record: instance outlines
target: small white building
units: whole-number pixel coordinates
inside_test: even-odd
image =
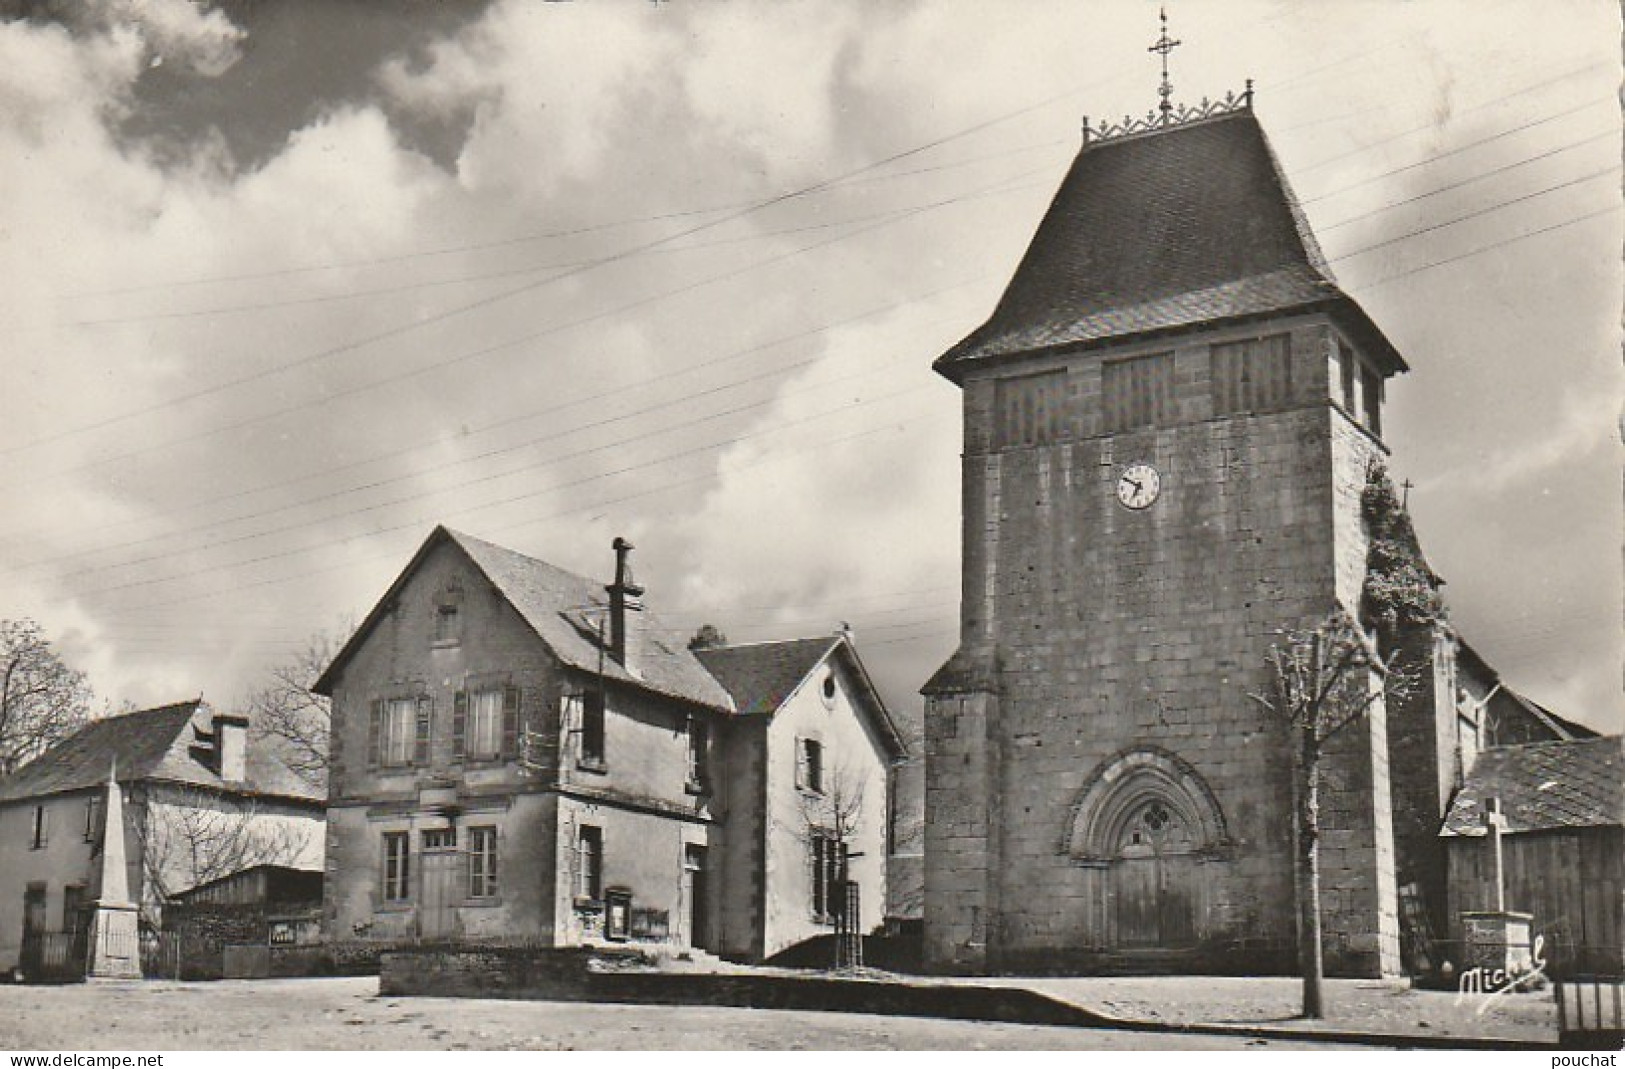
[[[264,863],[317,871],[322,869],[324,800],[267,747],[250,744],[247,717],[217,712],[199,699],[94,721],[0,782],[0,972],[20,971],[25,977],[72,975],[84,967],[84,941],[101,888],[109,777],[115,774],[122,793],[122,837],[129,899],[139,908],[142,933],[148,940],[161,926],[164,902],[194,886]]]

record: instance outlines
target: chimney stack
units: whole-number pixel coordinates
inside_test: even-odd
[[[246,781],[246,752],[249,721],[247,717],[215,712],[212,719],[212,729],[215,752],[216,772],[224,780],[231,782]]]
[[[610,596],[609,640],[611,654],[629,674],[638,675],[638,660],[639,632],[634,619],[628,614],[642,612],[641,597],[645,589],[636,583],[631,570],[629,558],[633,545],[623,538],[617,537],[612,544],[617,558],[614,583],[606,588]]]

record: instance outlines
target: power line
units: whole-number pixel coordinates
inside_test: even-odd
[[[778,374],[786,374],[814,362],[803,359],[742,380],[735,380],[711,389],[694,392],[608,419],[594,421],[560,434],[528,439],[519,443],[426,468],[413,468],[410,474],[348,486],[339,492],[299,500],[301,508],[315,500],[373,489],[405,479],[489,459],[578,431],[589,430],[634,416],[691,403],[694,399]],[[830,323],[694,363],[663,376],[662,383],[793,342],[811,338],[961,289],[986,278],[986,271],[979,276],[911,298],[861,312]],[[282,488],[375,464],[384,459],[400,460],[405,455],[438,448],[438,443],[369,457],[246,490],[241,490],[170,509],[168,515],[189,512],[271,490]],[[468,438],[518,423],[528,422],[624,395],[625,390],[615,387],[469,429]],[[33,568],[95,554],[159,542],[175,536],[173,531],[21,563],[15,569]],[[191,534],[287,510],[285,506],[187,525],[186,533]]]
[[[479,484],[526,474],[596,454],[621,450],[634,443],[659,437],[765,407],[783,396],[775,396],[568,453],[550,455],[546,460],[499,472],[488,473],[461,481],[455,489],[460,492]],[[495,452],[508,453],[644,416],[653,412],[690,404],[699,397],[712,395],[785,374],[818,363],[817,356],[694,394],[669,400],[514,445]],[[188,547],[194,552],[250,541],[309,527],[338,518],[334,516],[261,529]],[[343,498],[358,492],[379,488],[481,458],[468,458],[357,487],[335,491],[299,501],[300,508],[326,500]],[[440,495],[446,491],[436,488],[342,511],[339,516],[353,517]],[[79,570],[58,576],[60,580],[167,559],[168,554],[159,554]],[[866,367],[853,373],[816,383],[801,393],[872,376],[873,367]],[[266,517],[289,511],[285,506],[235,518],[226,523]],[[188,528],[188,533],[222,524]]]
[[[1362,284],[1361,288],[1373,288],[1393,282],[1427,270],[1469,258],[1540,235],[1563,229],[1599,217],[1620,212],[1622,205],[1615,204],[1602,209],[1534,230],[1459,254],[1417,266],[1402,272]]]
[[[461,507],[437,515],[440,520],[530,499],[616,475],[622,475],[727,447],[757,436],[753,434],[742,434],[681,451],[665,454],[655,460],[623,467],[474,505]],[[228,570],[305,553],[313,549],[349,541],[352,537],[343,537],[248,559],[189,570],[179,574],[132,581],[82,592],[83,596],[100,595],[176,581],[202,574]],[[919,391],[922,387],[913,387],[878,396],[856,404],[822,412],[798,420],[782,421],[770,429],[776,434],[784,429]],[[365,533],[373,535],[420,527],[436,520],[428,517],[419,517]],[[879,432],[889,428],[877,427],[860,433],[865,435]],[[570,509],[560,515],[571,514],[582,509]],[[662,492],[678,483],[659,488]]]
[[[753,263],[611,308],[545,327],[521,336],[442,360],[433,361],[412,370],[327,392],[312,400],[295,403],[261,415],[201,430],[192,434],[150,444],[70,468],[36,474],[33,478],[12,482],[9,486],[20,487],[58,478],[230,431],[276,420],[308,408],[326,406],[355,395],[445,369],[528,342],[599,321],[720,282],[750,274],[767,267],[934,210],[980,197],[1016,191],[1023,187],[1008,184],[1039,170],[1035,169],[974,192],[915,207],[862,228]],[[252,376],[237,380],[237,385],[250,380]]]
[[[1460,215],[1454,218],[1430,225],[1341,254],[1333,259],[1340,261],[1383,248],[1521,203],[1593,180],[1618,173],[1618,166],[1611,166],[1574,179]]]
[[[1471,185],[1488,178],[1603,140],[1613,139],[1619,136],[1618,130],[1609,130],[1584,139],[1486,171],[1478,172],[1466,178],[1408,198],[1404,200],[1381,205],[1368,211],[1316,228],[1317,234],[1337,229],[1361,220],[1368,218],[1451,191]]]
[[[1598,176],[1603,172],[1598,175],[1593,175],[1558,186],[1551,187],[1538,193],[1525,195],[1503,203],[1485,208],[1462,217],[1426,227],[1407,235],[1402,235],[1382,243],[1349,253],[1338,259],[1344,259],[1368,251],[1381,245],[1392,244],[1407,237],[1431,231],[1479,215],[1549,192]],[[237,538],[219,540],[197,547],[201,549],[212,548],[219,545],[228,544],[264,537],[309,525],[309,522],[288,527],[278,528],[267,531],[254,532]],[[358,510],[351,510],[345,515],[353,515],[373,511],[410,500],[414,500],[433,494],[421,494],[365,507]],[[84,570],[73,574],[87,574],[112,568],[132,566],[141,563],[146,563],[156,558],[144,558],[139,560],[123,562]],[[497,478],[505,478],[518,472],[510,471],[482,477],[476,481],[487,481]],[[343,496],[340,494],[331,494],[327,497]],[[601,448],[612,448],[616,446],[606,446]],[[599,450],[589,450],[585,452],[594,452]],[[581,455],[573,454],[570,458]],[[118,586],[110,589],[120,589]]]
[[[567,229],[539,232],[515,237],[411,251],[385,256],[293,266],[266,271],[214,276],[200,276],[112,289],[67,294],[58,299],[85,299],[218,284],[265,280],[273,278],[387,265],[421,259],[492,250],[580,236],[621,228],[736,210],[750,205],[748,200],[729,204],[613,220]],[[858,176],[839,180],[819,192],[844,191],[854,186],[956,169],[1037,150],[1052,148],[1068,143],[1063,139],[1053,139],[935,165],[896,172]],[[553,269],[579,265],[579,261],[550,265]],[[463,278],[425,283],[429,285],[453,284]],[[474,278],[501,277],[482,274]]]
[[[1607,62],[1598,61],[1571,70],[1545,80],[1454,112],[1451,118],[1472,113],[1505,101],[1525,96],[1554,84],[1610,66]],[[1300,173],[1312,171],[1369,151],[1373,148],[1421,132],[1436,130],[1439,125],[1436,121],[1410,128],[1299,168]],[[1568,113],[1564,112],[1504,132],[1501,136],[1539,125]],[[1585,104],[1570,110],[1576,111],[1597,104],[1597,100],[1588,100]]]
[[[714,474],[709,473],[608,499],[501,525],[492,529],[492,533],[527,527],[573,515],[673,491],[713,480]],[[799,449],[767,453],[754,461],[740,465],[741,469],[761,466],[766,463],[819,449],[826,449],[833,445],[875,435],[895,428],[893,423],[819,441]],[[232,586],[233,591],[251,589],[352,569],[353,562],[345,562],[338,565],[237,583]],[[428,520],[416,520],[411,522],[365,532],[361,535],[333,540],[295,552],[353,541],[355,537],[365,537],[395,533],[412,527],[421,528]],[[211,590],[168,600],[143,602],[141,609],[147,610],[194,602],[201,599],[217,597],[222,591]],[[677,457],[666,457],[651,464],[635,465],[619,471],[604,473],[576,482],[583,482],[648,467]],[[707,448],[719,448],[753,438],[755,434],[746,434],[714,444]],[[455,515],[508,503],[500,501],[450,513]],[[398,559],[399,553],[392,551],[386,554],[373,554],[368,560]],[[272,556],[234,563],[231,567],[260,563]],[[891,399],[892,394],[862,402],[866,404]],[[918,392],[919,388],[899,391],[897,395]],[[781,424],[771,430],[776,433],[788,424]],[[163,581],[172,581],[186,576],[172,576]],[[286,553],[274,555],[280,557],[292,555]],[[107,591],[93,591],[89,594],[103,593]]]

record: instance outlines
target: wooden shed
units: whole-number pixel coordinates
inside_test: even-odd
[[[1494,847],[1488,819],[1490,800],[1499,799],[1502,815],[1502,874],[1505,909],[1533,914],[1534,933],[1542,937],[1548,976],[1621,975],[1625,938],[1625,756],[1620,735],[1488,748],[1479,756],[1450,809],[1440,833],[1447,850],[1451,940],[1462,940],[1461,913],[1496,909]]]

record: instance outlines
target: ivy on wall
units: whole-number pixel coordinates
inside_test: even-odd
[[[1362,615],[1368,623],[1375,626],[1385,644],[1394,640],[1400,630],[1442,622],[1447,614],[1439,589],[1442,581],[1430,570],[1423,556],[1409,516],[1399,499],[1385,466],[1377,461],[1368,466],[1361,501],[1362,514],[1369,539],[1365,578],[1362,594]]]

